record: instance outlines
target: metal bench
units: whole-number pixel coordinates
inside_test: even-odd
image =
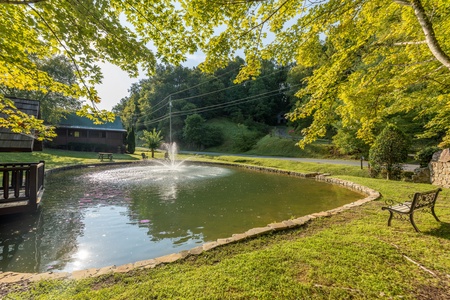
[[[393,201],[388,200],[386,204],[390,205],[386,207],[382,207],[382,210],[387,210],[390,214],[388,221],[388,226],[391,226],[391,221],[395,215],[398,219],[404,219],[404,217],[409,216],[409,219],[416,232],[420,232],[420,231],[415,224],[413,217],[415,211],[420,209],[426,212],[430,212],[439,223],[440,221],[436,215],[434,209],[437,198],[439,193],[443,189],[439,188],[431,191],[423,192],[417,192],[413,195],[412,200],[401,203],[394,204]]]

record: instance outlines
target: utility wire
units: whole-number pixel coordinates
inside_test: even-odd
[[[215,76],[209,80],[199,83],[195,85],[176,92],[172,93],[167,96],[153,107],[157,109],[151,113],[159,110],[161,108],[157,108],[160,104],[163,106],[167,104],[168,103],[164,103],[164,101],[169,99],[170,97],[193,89],[216,80],[228,74],[237,70],[237,68],[234,68],[218,76]],[[176,99],[179,100],[184,100],[182,99]]]
[[[171,102],[175,102],[183,100],[188,100],[205,96],[224,91],[239,87],[245,84],[245,82],[239,84],[237,84],[217,90],[216,91],[208,92],[198,95],[181,98],[176,99]],[[178,94],[182,92],[187,91],[194,88],[199,86],[210,82],[216,80],[216,79],[228,74],[232,71],[236,70],[236,68],[232,70],[210,80],[185,89],[171,94],[165,98],[154,107],[157,107],[171,96]],[[265,75],[264,75],[258,78],[262,79],[275,74],[279,73],[283,71],[283,69],[280,69]],[[161,107],[157,108],[150,113],[152,114],[162,109],[168,103],[164,103]]]
[[[270,91],[256,95],[251,96],[234,100],[228,102],[211,105],[210,106],[200,107],[183,111],[180,111],[172,113],[172,116],[182,116],[194,113],[199,113],[213,110],[235,106],[240,104],[262,99],[275,95],[278,93],[286,91],[301,84],[297,84],[287,87]],[[163,121],[169,118],[171,116],[168,114],[165,115],[147,122],[143,122],[143,125],[149,125]]]
[[[216,93],[220,92],[234,88],[244,85],[247,82],[241,82],[243,83],[233,85],[228,87],[223,88],[215,91],[209,92],[207,92],[203,94],[192,96],[187,97],[183,98],[178,98],[172,101],[173,102],[184,100],[187,100],[191,99],[205,96]],[[282,69],[275,71],[265,75],[258,77],[258,79],[262,79],[277,73],[279,73],[284,70]]]

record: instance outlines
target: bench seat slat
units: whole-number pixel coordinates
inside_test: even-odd
[[[411,202],[406,202],[401,204],[400,204],[390,207],[390,210],[393,210],[404,213],[408,213],[411,209]]]

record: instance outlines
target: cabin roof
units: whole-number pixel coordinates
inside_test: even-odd
[[[34,137],[22,134],[14,133],[8,128],[0,128],[0,151],[32,151],[35,142]],[[23,99],[19,98],[7,98],[13,101],[17,109],[18,110],[27,114],[35,117],[39,119],[40,117],[40,102],[36,100]],[[1,115],[0,113],[0,117],[5,117]]]
[[[81,129],[97,130],[108,131],[113,131],[126,132],[119,117],[117,115],[114,122],[108,122],[101,124],[93,124],[95,122],[85,117],[79,116],[73,113],[66,116],[64,120],[63,118],[56,127],[60,128]]]

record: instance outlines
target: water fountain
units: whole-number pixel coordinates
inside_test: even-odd
[[[167,167],[168,170],[176,170],[182,165],[184,161],[188,160],[190,158],[187,158],[183,160],[177,162],[177,158],[178,150],[177,144],[175,142],[171,143],[164,143],[162,146],[163,149],[166,149],[164,160],[160,161],[161,160],[156,160],[156,162],[163,165]]]

